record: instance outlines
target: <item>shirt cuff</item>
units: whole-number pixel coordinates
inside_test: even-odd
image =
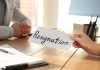
[[[9,27],[9,37],[7,38],[9,38],[13,37],[14,33],[14,31],[12,27]]]

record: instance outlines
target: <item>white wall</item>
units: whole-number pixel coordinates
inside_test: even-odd
[[[50,28],[56,28],[57,27],[58,15],[58,1],[60,0],[37,0],[37,12],[38,12],[37,16],[37,20],[38,26],[42,26]]]

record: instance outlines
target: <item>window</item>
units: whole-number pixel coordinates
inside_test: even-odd
[[[33,27],[36,26],[36,14],[37,16],[36,9],[36,0],[19,0],[20,2],[20,6],[19,7],[22,13],[29,17],[31,19],[33,26],[32,24]]]
[[[69,32],[69,28],[70,30],[74,30],[71,28],[73,28],[73,24],[75,23],[80,24],[84,24],[89,23],[90,19],[90,17],[82,16],[76,16],[68,15],[69,9],[70,4],[71,0],[19,0],[20,2],[21,3],[16,2],[21,5],[19,6],[21,11],[27,16],[30,18],[33,24],[33,26],[37,26],[35,25],[40,26],[44,26],[47,25],[52,27],[54,26],[58,26],[56,27],[64,30],[68,32]],[[57,14],[56,15],[54,14],[54,16],[52,15],[53,16],[49,16],[51,17],[57,16],[57,23],[54,24],[53,22],[53,24],[49,23],[49,21],[44,25],[44,20],[45,22],[44,17],[45,16],[48,16],[49,13],[47,13],[47,15],[45,15],[46,13],[44,12],[49,10],[48,9],[52,10],[56,10],[51,8],[54,8],[51,6],[57,6],[55,7],[59,9],[56,9]],[[53,12],[56,13],[54,11],[50,11],[53,13]],[[48,4],[45,4],[46,1]],[[100,22],[100,20],[97,21]],[[46,10],[45,8],[46,5]]]
[[[59,0],[59,8],[58,12],[59,10],[58,16],[59,14],[58,19],[58,26],[59,28],[63,28],[64,30],[68,32],[70,30],[68,29],[73,30],[72,27],[73,29],[73,25],[74,23],[79,24],[84,24],[89,23],[90,17],[82,16],[73,15],[69,15],[69,11],[70,5],[71,0]]]

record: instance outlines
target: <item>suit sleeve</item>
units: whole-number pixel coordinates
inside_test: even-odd
[[[0,40],[3,39],[7,39],[13,37],[14,33],[13,28],[12,27],[4,26],[0,26]]]
[[[14,10],[13,15],[13,19],[14,21],[18,21],[22,22],[31,23],[29,19],[24,15],[21,13],[17,7],[15,7]]]

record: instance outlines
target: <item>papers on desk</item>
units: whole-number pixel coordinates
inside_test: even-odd
[[[32,35],[29,39],[29,41],[33,42],[34,43],[35,43],[49,47],[54,48],[60,48],[67,49],[71,46],[74,41],[70,39],[70,35],[66,33],[59,31],[47,28],[39,27],[37,28],[36,28]]]
[[[36,67],[46,65],[48,64],[40,58],[35,57],[26,55],[22,53],[7,45],[3,45],[5,46],[0,46],[0,70],[15,70],[16,68],[16,70],[29,68]]]

